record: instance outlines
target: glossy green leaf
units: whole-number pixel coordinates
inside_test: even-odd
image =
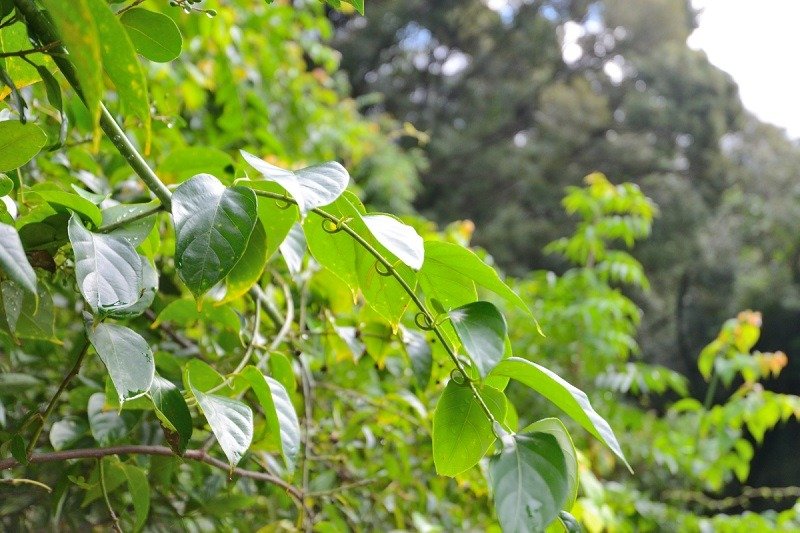
[[[406,353],[410,360],[416,386],[420,390],[426,389],[430,381],[432,369],[432,351],[424,336],[416,331],[400,326],[401,337]]]
[[[385,248],[414,270],[418,270],[422,267],[424,260],[424,245],[423,240],[413,227],[403,223],[392,216],[380,214],[363,216],[362,219],[370,231]]]
[[[97,124],[100,116],[100,106],[103,92],[101,43],[94,18],[90,9],[89,0],[75,0],[68,2],[60,0],[42,0],[43,5],[49,13],[49,17],[55,24],[62,42],[69,53],[69,58],[75,68],[75,74],[79,83],[83,97],[92,119],[93,124]]]
[[[259,218],[266,231],[266,254],[269,259],[284,241],[292,227],[299,220],[299,208],[294,204],[287,205],[277,201],[263,198],[258,201]],[[255,182],[250,180],[242,180],[243,185],[259,190],[278,193],[282,192],[280,186],[272,182],[264,181]]]
[[[179,389],[171,382],[155,374],[148,394],[152,401],[157,415],[165,431],[166,439],[175,452],[181,455],[186,449],[193,430],[191,415],[187,405]]]
[[[103,209],[101,213],[101,225],[107,227],[113,225],[121,224],[121,226],[107,233],[119,237],[127,241],[134,247],[139,246],[150,234],[156,222],[157,215],[142,216],[159,206],[159,202],[153,202],[133,204],[121,204]]]
[[[630,469],[613,431],[608,424],[592,407],[585,393],[570,384],[549,370],[535,363],[516,357],[502,360],[493,370],[490,375],[505,376],[517,380],[544,396],[612,450],[624,463]]]
[[[503,282],[493,268],[485,263],[471,251],[457,244],[437,241],[425,241],[425,261],[420,273],[420,284],[427,297],[439,299],[446,307],[456,307],[476,300],[475,286],[476,284],[500,296],[507,302],[523,311],[533,319],[531,311],[522,299]]]
[[[433,453],[436,470],[439,475],[455,476],[474,466],[486,453],[488,449],[496,440],[492,425],[478,401],[473,395],[471,388],[451,380],[446,386],[437,404],[433,420]],[[502,392],[485,386],[479,389],[481,396],[496,419],[503,420],[506,408],[506,399]]]
[[[298,274],[302,271],[303,260],[307,246],[302,226],[296,222],[292,227],[284,240],[279,247],[281,254],[285,260],[290,273],[294,276]]]
[[[187,382],[218,442],[232,467],[238,464],[252,442],[253,434],[253,415],[251,409],[240,401],[213,394],[207,394],[203,392],[195,385],[201,378],[197,374],[197,369],[190,369],[186,371]]]
[[[533,423],[522,430],[519,434],[544,433],[549,434],[556,438],[564,456],[566,469],[566,475],[568,483],[568,496],[563,508],[570,509],[576,500],[578,492],[578,466],[577,453],[571,437],[567,429],[561,421],[557,418],[546,418]]]
[[[156,62],[167,62],[171,61],[179,56],[182,48],[182,36],[177,26],[171,18],[163,14],[139,8],[132,8],[121,15],[120,21],[125,28],[137,52],[149,60]]]
[[[97,353],[105,365],[107,369],[119,396],[119,400],[121,404],[128,400],[144,395],[149,391],[154,378],[155,366],[152,352],[146,340],[137,333],[127,327],[108,323],[101,323],[94,327],[88,326],[89,338]]]
[[[245,252],[248,241],[257,221],[257,200],[252,190],[242,187],[225,188],[215,177],[207,174],[200,174],[181,184],[174,192],[172,198],[172,212],[176,235],[176,246],[175,259],[178,273],[195,296],[200,297],[230,272]]]
[[[230,302],[244,295],[259,280],[267,262],[266,249],[267,235],[260,220],[255,226],[243,255],[226,277],[226,293],[223,302]]]
[[[449,312],[450,320],[465,350],[476,365],[482,377],[486,376],[502,358],[504,350],[504,341],[507,331],[505,319],[499,311],[493,304],[483,301],[477,301],[455,309]]]
[[[55,319],[52,296],[45,286],[41,284],[38,286],[36,294],[29,292],[13,281],[7,280],[0,283],[0,295],[2,295],[3,310],[11,333],[16,339],[24,339],[45,340],[60,344],[55,333]]]
[[[148,516],[150,508],[150,486],[147,475],[143,469],[131,464],[123,463],[122,467],[124,471],[129,493],[133,502],[135,520],[134,523],[134,530],[137,531],[141,530]]]
[[[36,274],[29,262],[26,256],[19,236],[15,228],[9,225],[0,223],[0,268],[14,281],[20,286],[32,293],[36,293],[37,281]]]
[[[99,208],[90,201],[76,194],[52,189],[35,189],[35,193],[50,205],[59,208],[64,208],[79,215],[84,219],[89,221],[96,227],[101,225],[102,221],[102,214]]]
[[[15,169],[25,164],[37,155],[46,142],[47,137],[40,127],[30,122],[25,124],[15,120],[0,121],[0,171],[6,171]]]
[[[301,214],[305,215],[311,209],[328,205],[335,201],[345,190],[349,181],[349,174],[343,166],[336,162],[330,162],[305,168],[295,171],[285,170],[271,164],[249,153],[242,150],[241,153],[246,162],[260,173],[265,179],[277,183],[286,190],[297,203]]]
[[[168,183],[172,182],[179,183],[197,174],[208,173],[220,177],[220,181],[227,185],[231,184],[234,173],[234,160],[225,152],[216,148],[205,146],[192,146],[186,148],[182,148],[171,151],[161,162],[158,167],[159,176],[163,176]]]
[[[282,384],[272,377],[265,376],[255,366],[248,366],[242,371],[242,375],[249,383],[263,409],[266,423],[265,430],[278,446],[277,450],[281,452],[288,470],[292,472],[294,470],[296,458],[300,448],[300,428],[298,418],[290,398]]]
[[[114,85],[120,102],[126,111],[136,116],[142,121],[146,134],[145,144],[149,145],[151,117],[146,78],[135,49],[119,18],[108,6],[106,0],[86,0],[95,21],[100,43],[102,63],[104,71]]]
[[[74,215],[70,218],[68,230],[75,257],[75,267],[78,284],[82,294],[95,313],[104,314],[113,314],[115,310],[121,310],[134,304],[141,298],[144,285],[142,260],[130,243],[116,236],[92,233],[86,230],[78,217]]]
[[[546,433],[535,433],[531,435],[519,435],[509,436],[501,453],[491,458],[489,465],[489,475],[494,497],[496,513],[504,533],[531,533],[544,531],[548,524],[555,520],[568,498],[568,485],[564,455],[555,437]]]

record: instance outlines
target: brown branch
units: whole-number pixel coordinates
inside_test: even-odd
[[[48,453],[34,454],[29,459],[30,463],[58,462],[74,459],[94,459],[112,455],[132,454],[162,456],[178,456],[169,448],[164,446],[144,445],[121,445],[104,448],[95,448],[68,450]],[[201,450],[187,450],[182,457],[188,459],[201,462],[239,476],[269,483],[284,489],[291,496],[305,507],[302,491],[279,477],[267,473],[252,471],[237,467],[231,469],[227,463],[208,454]],[[21,465],[15,458],[0,460],[0,471],[12,468]]]

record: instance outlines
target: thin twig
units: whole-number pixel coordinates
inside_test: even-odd
[[[76,345],[76,349],[75,361],[72,367],[62,380],[56,392],[51,399],[47,407],[41,417],[40,423],[34,435],[27,448],[27,455],[31,455],[36,445],[41,434],[47,419],[51,414],[55,407],[59,398],[70,382],[78,373],[89,347],[89,340],[87,335],[84,330],[82,338]]]
[[[99,467],[99,474],[101,491],[112,521],[113,528],[118,533],[122,533],[122,530],[120,526],[119,520],[111,504],[106,485],[104,471],[104,463],[102,458],[98,458],[97,460]]]
[[[24,58],[25,56],[37,53],[46,53],[47,51],[60,45],[60,41],[55,41],[42,46],[29,49],[9,52],[4,52],[0,53],[0,58],[4,58],[17,57]]]
[[[371,478],[369,479],[365,479],[350,483],[341,485],[340,486],[325,490],[313,491],[305,493],[307,497],[316,497],[333,495],[345,491],[369,485],[380,480],[376,478]]]
[[[29,463],[61,462],[74,459],[95,459],[112,455],[123,455],[127,454],[178,457],[171,449],[165,446],[145,445],[120,445],[111,447],[67,450],[32,455],[29,459]],[[270,474],[248,470],[237,467],[231,469],[228,463],[209,455],[201,450],[187,450],[181,457],[187,459],[201,462],[235,475],[273,484],[285,490],[295,499],[302,501],[303,494],[300,489],[278,477]],[[0,471],[12,468],[21,465],[15,458],[0,460]]]
[[[130,10],[143,3],[146,0],[134,0],[132,3],[116,12],[117,16],[121,15],[127,11]]]

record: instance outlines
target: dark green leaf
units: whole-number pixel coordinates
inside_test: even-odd
[[[149,60],[156,62],[167,62],[171,61],[180,55],[182,44],[182,37],[178,28],[172,19],[162,14],[139,8],[127,10],[119,19],[125,28],[137,52]]]
[[[146,473],[139,467],[129,464],[121,464],[127,480],[128,488],[133,504],[135,517],[134,530],[139,531],[144,524],[149,513],[150,505],[150,485]]]
[[[437,404],[433,422],[433,455],[437,473],[441,475],[454,476],[463,472],[474,466],[486,453],[488,449],[496,440],[491,423],[469,387],[451,380],[446,386]],[[481,396],[496,419],[503,420],[506,408],[506,399],[502,392],[485,386],[479,389]]]
[[[94,327],[88,327],[89,338],[91,342],[107,369],[119,396],[119,400],[121,404],[128,400],[144,395],[149,391],[154,378],[155,367],[152,352],[145,339],[129,328],[114,324],[102,323]]]
[[[36,124],[30,123],[23,124],[15,120],[0,121],[0,171],[13,170],[30,161],[41,149],[45,145],[47,138],[45,134]]]
[[[504,533],[530,533],[544,531],[548,524],[555,520],[566,501],[568,494],[568,485],[564,455],[555,437],[545,433],[536,433],[529,436],[516,435],[510,438],[499,455],[492,457],[489,464],[489,471],[495,504],[495,509]]]
[[[17,231],[11,226],[0,223],[0,268],[14,281],[20,286],[32,293],[36,293],[37,281],[36,274],[28,261]]]
[[[9,328],[14,337],[18,339],[30,339],[45,340],[59,344],[62,344],[55,336],[55,320],[52,296],[45,286],[40,284],[36,294],[30,293],[14,282],[7,280],[0,283],[0,293],[2,297],[3,308]]]
[[[576,500],[578,492],[578,468],[577,453],[571,437],[568,431],[562,422],[557,418],[546,418],[533,423],[528,426],[520,432],[521,434],[538,433],[547,433],[555,437],[564,455],[566,470],[566,475],[568,482],[568,498],[563,508],[570,509]]]
[[[182,454],[185,450],[192,433],[192,421],[190,412],[180,391],[173,383],[155,374],[149,393],[156,411],[157,415],[163,426],[169,443],[177,453]]]
[[[175,191],[172,198],[172,211],[176,235],[176,248],[175,257],[177,269],[183,280],[196,297],[201,296],[230,272],[245,252],[248,241],[257,221],[257,200],[252,190],[242,187],[225,188],[215,177],[207,174],[200,174],[183,183]]]
[[[570,384],[549,370],[535,363],[516,357],[512,357],[503,360],[492,370],[491,375],[505,376],[519,381],[542,395],[556,405],[588,431],[611,449],[624,463],[630,469],[613,431],[608,424],[592,407],[585,393]]]
[[[496,307],[488,302],[481,301],[471,303],[453,310],[449,314],[451,322],[466,352],[475,363],[482,377],[486,376],[497,363],[502,359],[504,350],[504,341],[507,331],[505,319]]]
[[[247,292],[259,280],[267,262],[266,249],[267,236],[264,230],[262,223],[258,220],[249,239],[246,250],[240,259],[226,277],[226,294],[223,303],[235,300]]]
[[[13,458],[17,460],[20,464],[24,465],[28,465],[29,463],[27,452],[27,446],[25,441],[20,435],[16,434],[11,438],[10,451]]]

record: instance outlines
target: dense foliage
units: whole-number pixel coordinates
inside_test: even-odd
[[[531,48],[553,40],[557,26],[589,6],[557,2],[544,18],[525,1],[500,18],[481,2],[405,2],[392,7],[396,20],[380,30],[404,38],[397,60],[371,45],[372,13],[359,2],[192,1],[0,0],[0,200],[0,528],[12,530],[82,529],[217,531],[472,530],[532,531],[701,529],[800,528],[798,510],[738,513],[752,499],[796,498],[795,488],[742,487],[740,497],[718,498],[723,490],[748,479],[755,451],[771,428],[800,414],[800,397],[767,391],[761,384],[787,366],[786,354],[754,351],[762,316],[749,310],[726,322],[717,338],[698,354],[698,375],[710,385],[700,401],[683,375],[639,358],[640,296],[651,294],[646,268],[627,250],[649,237],[656,217],[678,216],[668,201],[660,211],[635,183],[613,184],[600,172],[576,181],[587,165],[561,141],[578,138],[557,130],[575,95],[588,99],[588,111],[607,114],[586,80],[550,66],[560,52],[530,54]],[[535,185],[542,198],[559,198],[570,182],[562,208],[549,208],[563,231],[542,230],[560,273],[536,270],[515,283],[497,274],[492,256],[469,246],[474,225],[458,221],[442,230],[413,214],[418,172],[463,164],[460,181],[476,189],[467,203],[448,173],[422,197],[425,209],[447,198],[453,210],[436,209],[444,220],[470,215],[498,238],[480,237],[511,253],[534,224],[507,224],[468,211],[468,203],[491,212],[493,202],[530,198],[531,190],[501,189],[467,158],[511,134],[523,145],[517,125],[504,124],[511,112],[519,122],[543,117],[523,106],[532,90],[549,105],[551,137],[530,139],[549,185]],[[435,92],[389,82],[380,88],[388,97],[408,90],[414,111],[352,98],[339,59],[349,67],[367,53],[394,67],[362,73],[369,84],[387,77],[414,84],[423,47],[443,69],[454,51],[478,58],[468,70],[485,81],[445,76]],[[693,124],[675,92],[676,120],[707,147],[716,144],[737,109],[735,97],[713,106],[718,122]],[[430,23],[457,24],[459,45],[446,51],[407,25],[422,13]],[[485,80],[498,80],[526,68],[533,80],[513,82],[514,101],[489,99]],[[714,202],[722,186],[697,145],[685,156],[707,173],[704,201]],[[501,149],[492,174],[511,183],[523,160]],[[640,39],[685,39],[684,19]],[[342,55],[327,45],[336,25],[353,46]],[[726,79],[712,70],[710,86],[712,94],[734,94]],[[651,48],[634,39],[625,57],[648,57]],[[378,1],[365,6],[384,22],[391,10]],[[612,1],[606,16],[634,16]],[[668,64],[639,70],[660,79]],[[608,167],[614,177],[631,178],[631,169]],[[584,74],[603,68],[583,56]],[[432,108],[455,129],[439,129]],[[675,20],[667,2],[660,22]],[[574,233],[564,238],[563,228],[578,219]],[[630,123],[629,143],[642,143]],[[747,200],[726,201],[731,211]]]

